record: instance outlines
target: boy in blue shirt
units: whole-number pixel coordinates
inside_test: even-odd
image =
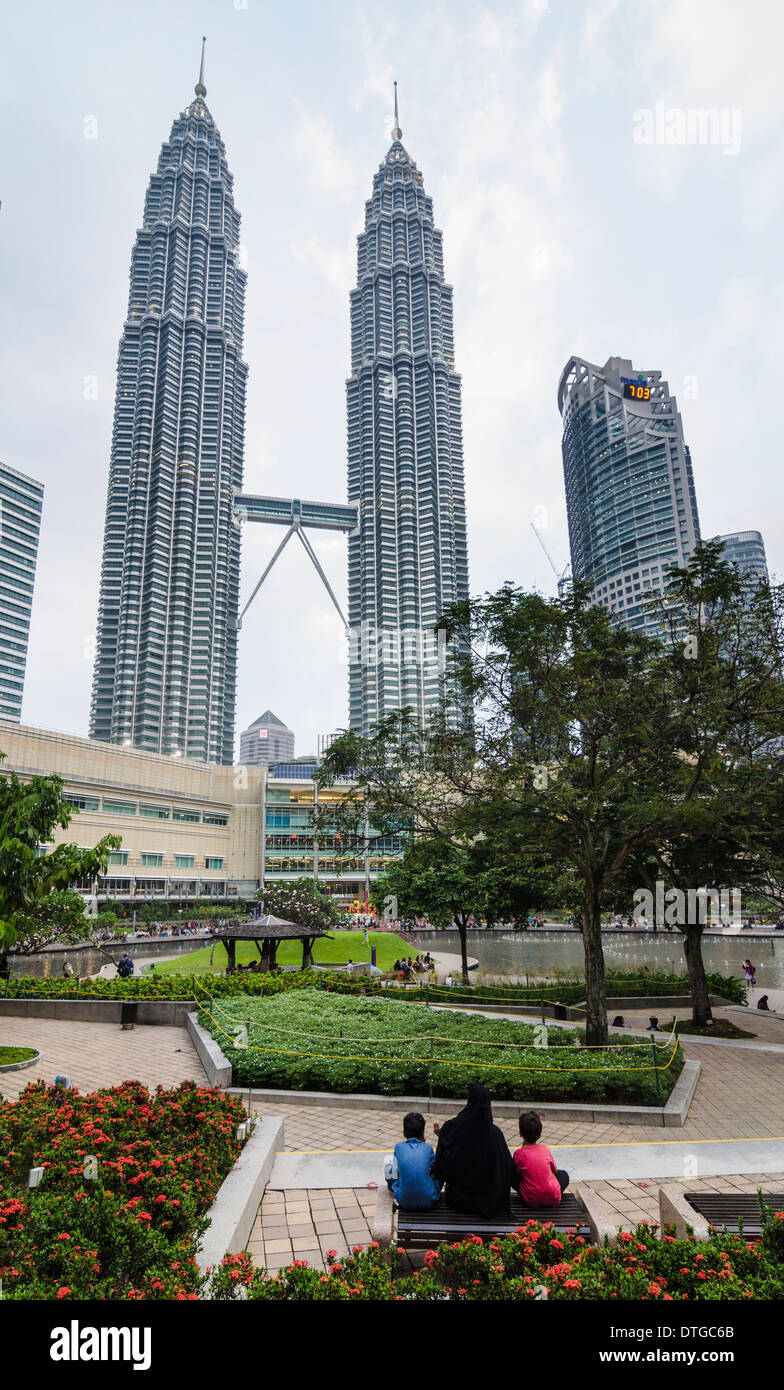
[[[408,1209],[419,1210],[429,1209],[437,1203],[441,1185],[432,1175],[431,1170],[436,1156],[431,1145],[424,1142],[425,1122],[423,1115],[411,1111],[405,1117],[403,1123],[404,1141],[396,1144],[392,1160],[385,1165],[385,1178],[398,1206]]]

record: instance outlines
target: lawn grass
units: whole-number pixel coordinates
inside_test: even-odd
[[[29,1060],[35,1057],[37,1049],[26,1047],[0,1046],[0,1066],[4,1066],[18,1063]]]
[[[370,945],[365,946],[362,931],[335,931],[333,939],[319,939],[314,943],[313,960],[316,965],[345,964],[351,959],[354,963],[371,961],[371,946],[377,946],[377,966],[384,971],[389,970],[400,955],[417,954],[410,944],[392,933],[368,931]],[[204,948],[169,961],[156,962],[154,975],[224,974],[228,958],[225,947],[218,941]],[[295,941],[281,942],[277,954],[278,963],[282,966],[302,965],[302,944]],[[255,942],[236,942],[236,963],[245,965],[260,958]]]

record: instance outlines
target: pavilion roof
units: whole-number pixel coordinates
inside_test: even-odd
[[[271,915],[266,915],[257,920],[247,921],[232,921],[228,926],[220,928],[211,934],[217,939],[254,940],[276,939],[280,940],[330,937],[328,933],[317,927],[299,925]]]

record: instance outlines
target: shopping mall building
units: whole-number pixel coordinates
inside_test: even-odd
[[[314,833],[313,815],[347,796],[351,783],[320,790],[315,782],[316,764],[298,763],[274,767],[210,765],[6,722],[0,725],[1,776],[14,771],[21,779],[55,773],[65,781],[65,796],[76,810],[69,827],[56,833],[52,843],[71,842],[90,849],[107,833],[121,836],[121,848],[112,853],[106,876],[94,882],[75,885],[89,899],[130,904],[161,900],[183,904],[208,897],[220,902],[253,897],[260,886],[302,877],[317,878],[322,887],[348,905],[372,897],[372,882],[404,846],[398,837],[379,837],[369,824],[352,857],[347,857],[339,834],[322,825],[318,839]]]

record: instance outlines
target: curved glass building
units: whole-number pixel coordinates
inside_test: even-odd
[[[761,533],[757,531],[743,531],[719,536],[715,538],[723,544],[724,550],[723,558],[729,563],[735,565],[741,573],[761,582],[770,583],[764,541]]]
[[[91,738],[223,765],[233,761],[240,550],[239,531],[233,519],[233,493],[242,487],[246,376],[242,353],[246,277],[238,262],[239,224],[224,144],[205,102],[203,68],[193,100],[175,121],[149,183],[142,222],[132,253],[128,312],[119,349],[90,727]]]
[[[657,620],[644,612],[645,591],[663,591],[667,568],[685,564],[701,538],[691,460],[676,402],[659,371],[636,372],[630,360],[612,357],[602,368],[573,356],[564,369],[558,389],[558,403],[563,422],[562,449],[573,576],[591,584],[593,601],[606,607],[614,624],[656,633]]]
[[[365,208],[365,230],[358,238],[358,284],[351,294],[351,375],[347,383],[348,439],[348,500],[359,508],[359,528],[349,539],[349,625],[351,632],[349,684],[349,726],[367,734],[372,724],[394,709],[408,706],[424,721],[448,693],[448,666],[435,630],[445,605],[469,596],[461,414],[461,380],[455,369],[452,288],[445,281],[441,232],[434,227],[432,199],[426,195],[420,171],[403,146],[396,110],[393,143],[374,178],[372,195]]]

